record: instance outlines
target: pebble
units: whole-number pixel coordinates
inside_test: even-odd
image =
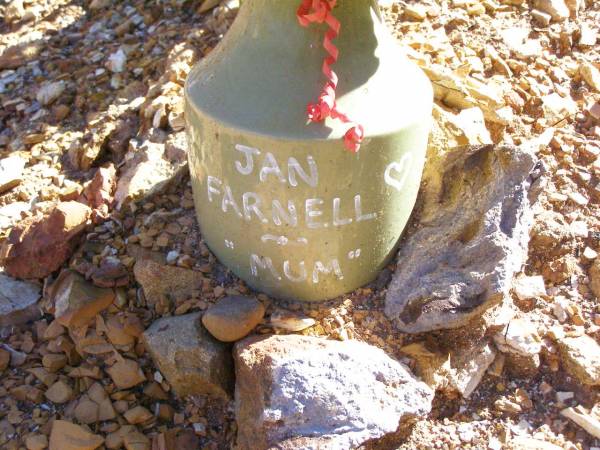
[[[137,362],[130,359],[122,358],[122,359],[106,370],[112,379],[118,389],[129,389],[147,380],[146,379]]]
[[[588,62],[583,62],[580,66],[580,72],[582,77],[585,81],[592,89],[594,91],[600,93],[600,71],[597,67],[592,64]]]
[[[37,93],[36,98],[39,103],[43,106],[49,105],[55,101],[61,96],[64,91],[66,87],[64,81],[59,81],[57,82],[47,83],[41,86]]]
[[[64,420],[54,420],[50,437],[49,450],[95,450],[103,444],[104,440],[101,436],[93,434],[80,426]]]
[[[298,332],[313,326],[316,322],[316,320],[310,317],[297,313],[281,309],[278,309],[271,314],[269,323],[274,328],[292,332]]]
[[[265,308],[262,303],[253,297],[239,296],[228,296],[223,298],[207,309],[202,318],[202,322],[208,331],[217,339],[224,342],[233,342],[241,339],[249,334],[261,321],[265,313]]]
[[[52,402],[58,404],[62,404],[67,402],[72,399],[73,393],[73,389],[67,384],[63,381],[58,381],[48,388],[45,394],[46,398]]]

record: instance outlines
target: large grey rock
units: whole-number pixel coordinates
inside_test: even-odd
[[[402,331],[416,333],[439,329],[460,327],[493,306],[501,303],[508,295],[514,274],[519,271],[526,257],[529,232],[533,219],[531,202],[538,190],[531,190],[536,160],[532,152],[524,147],[496,147],[489,145],[452,153],[442,166],[444,170],[438,196],[421,205],[422,210],[429,212],[417,218],[414,229],[401,245],[398,257],[398,266],[390,284],[386,298],[385,312]]]
[[[40,293],[41,289],[39,285],[29,282],[19,281],[0,272],[0,327],[11,325],[18,325],[41,317],[41,310],[37,303],[40,298]]]
[[[408,425],[417,417],[426,415],[430,410],[434,393],[427,385],[417,380],[404,365],[387,356],[382,350],[358,341],[334,341],[299,335],[251,337],[237,343],[233,350],[236,370],[236,416],[238,427],[238,446],[239,450],[286,449],[350,449]]]
[[[177,395],[181,397],[190,395],[209,394],[226,397],[233,391],[233,365],[229,346],[214,339],[202,325],[200,321],[200,313],[194,313],[185,315],[160,319],[154,322],[143,334],[143,339],[146,349]]]

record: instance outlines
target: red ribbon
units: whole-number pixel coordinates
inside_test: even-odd
[[[303,0],[297,11],[297,17],[301,26],[307,27],[312,23],[326,23],[329,28],[324,37],[323,46],[328,54],[323,61],[322,71],[327,80],[316,103],[309,103],[307,107],[307,114],[309,121],[318,122],[330,117],[351,125],[344,137],[344,142],[347,149],[354,153],[358,151],[364,136],[363,126],[354,122],[346,115],[338,110],[336,102],[336,92],[338,81],[338,77],[331,67],[338,59],[339,52],[333,41],[339,34],[341,24],[331,13],[337,0]]]

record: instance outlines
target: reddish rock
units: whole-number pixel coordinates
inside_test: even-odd
[[[60,202],[47,215],[28,218],[13,228],[0,251],[0,261],[4,266],[7,273],[14,277],[27,279],[40,278],[45,278],[60,267],[71,255],[76,243],[76,239],[84,229],[91,214],[90,208],[80,202]]]
[[[49,294],[54,303],[56,320],[62,325],[69,328],[76,328],[85,325],[95,318],[97,314],[110,306],[114,300],[115,296],[113,289],[107,289],[99,288],[86,281],[82,276],[70,270],[63,270],[50,289]]]
[[[111,163],[106,167],[102,167],[97,170],[93,178],[85,187],[80,198],[81,202],[87,203],[90,207],[94,209],[93,218],[96,221],[107,216],[113,202],[117,179],[115,166]]]

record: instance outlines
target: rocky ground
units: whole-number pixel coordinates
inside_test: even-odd
[[[195,449],[262,448],[279,441],[283,448],[600,449],[600,305],[600,187],[600,5],[590,0],[435,0],[419,2],[381,1],[384,17],[414,61],[424,69],[435,89],[434,125],[422,193],[397,264],[386,268],[375,283],[325,305],[280,304],[253,292],[223,267],[204,245],[197,226],[187,168],[182,101],[183,82],[192,65],[215,47],[236,15],[236,2],[12,0],[0,6],[0,223],[4,271],[0,278],[0,449]],[[447,269],[419,277],[421,260],[433,257]],[[398,288],[416,282],[419,298]],[[322,430],[321,436],[307,434],[305,428]]]

